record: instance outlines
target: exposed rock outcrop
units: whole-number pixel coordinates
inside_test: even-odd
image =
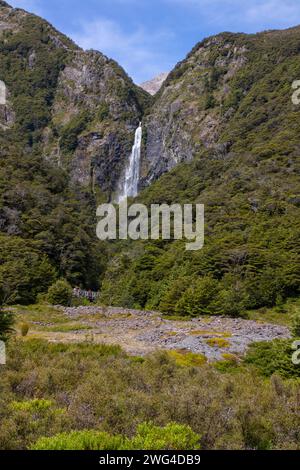
[[[196,153],[205,148],[211,148],[218,144],[220,136],[225,127],[228,120],[222,110],[223,103],[231,89],[231,82],[234,78],[236,73],[247,63],[247,48],[243,45],[236,46],[238,35],[229,37],[225,34],[214,37],[204,41],[194,49],[183,62],[179,63],[169,75],[157,96],[151,111],[144,123],[147,129],[147,140],[143,156],[143,177],[141,183],[141,187],[148,185],[162,174],[168,171],[181,162],[192,160]]]
[[[153,96],[154,95],[158,92],[166,79],[169,73],[165,72],[166,73],[162,73],[150,80],[143,83],[139,86]]]
[[[7,102],[0,104],[0,125],[2,130],[13,129],[20,140],[28,141],[29,146],[39,145],[45,159],[67,170],[70,174],[72,183],[82,185],[86,188],[90,186],[107,194],[107,198],[115,191],[130,154],[135,130],[151,97],[140,88],[136,86],[119,65],[99,52],[93,51],[84,51],[45,21],[20,9],[13,9],[4,2],[0,2],[0,39],[3,45],[0,51],[0,80],[4,81],[9,90]],[[10,65],[11,60],[13,64],[13,71]]]

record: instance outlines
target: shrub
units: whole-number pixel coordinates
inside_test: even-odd
[[[3,311],[0,307],[0,341],[6,341],[13,332],[14,317],[12,313]]]
[[[292,333],[294,337],[299,337],[300,339],[300,314],[298,313],[293,317],[292,332]]]
[[[78,142],[78,137],[80,134],[86,127],[90,119],[89,113],[86,111],[84,111],[72,118],[70,122],[64,127],[61,133],[61,148],[67,152],[71,152],[75,150],[77,146]]]
[[[13,333],[14,315],[10,312],[4,311],[2,305],[4,296],[4,292],[0,287],[0,341],[7,341],[8,337]]]
[[[212,311],[219,314],[232,316],[233,317],[242,316],[247,308],[248,297],[244,291],[236,286],[232,285],[219,291],[216,297],[215,301],[212,305]]]
[[[291,349],[292,341],[290,340],[276,340],[268,342],[261,342],[252,344],[244,360],[245,364],[252,364],[259,370],[262,375],[269,376],[275,373],[287,378],[293,378],[300,377],[300,365],[293,364],[292,359],[293,350]]]
[[[184,351],[173,350],[168,352],[169,356],[174,359],[177,365],[187,367],[199,367],[206,363],[207,361],[205,355],[190,352]]]
[[[244,365],[236,366],[223,362],[221,372],[212,365],[204,363],[202,367],[181,367],[165,352],[157,352],[136,361],[125,355],[117,346],[82,344],[49,343],[35,338],[24,341],[19,340],[8,342],[8,365],[1,370],[0,405],[1,412],[0,429],[0,449],[10,450],[25,449],[34,445],[42,437],[56,437],[63,433],[68,436],[74,431],[90,430],[94,433],[104,431],[109,433],[107,448],[112,447],[110,437],[122,436],[121,448],[145,446],[157,431],[147,433],[147,438],[136,430],[138,424],[150,421],[156,426],[165,426],[173,422],[190,427],[193,431],[201,436],[201,449],[245,449],[250,448],[299,449],[299,438],[300,426],[298,414],[299,403],[299,381],[269,380],[257,374],[258,369]],[[160,442],[165,432],[160,430],[156,446]],[[138,437],[144,442],[138,445],[134,439]],[[173,442],[166,447],[177,448]],[[225,361],[231,357],[223,356]]]
[[[213,301],[218,293],[218,281],[217,281],[210,277],[203,277],[198,280],[193,286],[186,290],[182,297],[178,302],[176,306],[176,314],[183,315],[194,316],[214,313],[212,306]]]
[[[163,427],[156,426],[152,423],[144,423],[139,425],[137,431],[137,435],[130,440],[126,440],[124,448],[130,450],[195,450],[200,448],[200,436],[192,431],[192,429],[188,426],[175,423],[170,423]]]
[[[89,430],[84,430],[82,431],[74,431],[70,433],[62,433],[49,438],[44,437],[40,438],[32,448],[34,450],[116,450],[120,449],[124,440],[123,440],[122,436],[112,436],[105,432]]]
[[[182,296],[184,292],[188,289],[191,283],[191,278],[187,276],[188,277],[181,277],[175,280],[167,290],[163,296],[160,302],[159,306],[159,310],[163,313],[170,314],[174,314],[176,305]]]
[[[22,337],[26,337],[29,331],[29,324],[27,323],[22,323],[20,328],[21,334]]]
[[[26,401],[20,402],[15,401],[10,404],[10,407],[15,411],[24,411],[32,413],[42,412],[48,410],[53,406],[53,402],[51,400],[41,399],[34,399]]]
[[[193,432],[189,426],[171,423],[162,428],[151,423],[144,423],[138,426],[136,436],[131,439],[118,435],[114,436],[104,432],[93,430],[74,431],[70,433],[62,433],[49,438],[44,437],[39,439],[32,447],[33,450],[190,450],[199,449],[199,442],[200,436]]]
[[[211,338],[206,341],[208,345],[212,347],[225,348],[230,346],[230,342],[227,340],[223,338]]]
[[[46,291],[56,278],[56,273],[47,256],[40,252],[37,247],[33,242],[16,237],[11,237],[0,235],[0,285],[2,285],[6,295],[6,303],[11,304],[29,304],[35,302],[38,294]]]
[[[68,282],[64,280],[59,280],[49,288],[47,298],[50,303],[54,305],[59,305],[68,306],[71,304],[72,294],[72,289]]]

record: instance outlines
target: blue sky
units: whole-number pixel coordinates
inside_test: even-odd
[[[222,31],[245,32],[255,32],[267,29],[286,28],[300,23],[300,0],[6,0],[13,6],[22,8],[39,15],[51,22],[55,27],[73,39],[83,48],[99,50],[120,63],[131,77],[138,83],[151,78],[161,72],[171,70],[175,64],[185,56],[196,43],[205,37]]]

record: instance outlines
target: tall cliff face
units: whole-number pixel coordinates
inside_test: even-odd
[[[72,180],[86,186],[92,184],[94,189],[98,187],[103,191],[111,193],[117,189],[117,185],[130,153],[134,136],[134,132],[141,117],[148,97],[136,87],[117,64],[100,53],[95,51],[84,52],[79,50],[74,52],[70,58],[69,62],[59,76],[52,111],[52,128],[45,128],[45,145],[46,153],[63,165],[69,161]]]
[[[189,161],[209,148],[224,157],[230,151],[253,151],[261,154],[271,152],[272,146],[279,145],[279,136],[290,121],[296,121],[298,111],[291,101],[291,83],[300,76],[299,60],[300,44],[300,27],[284,31],[272,31],[254,35],[224,33],[201,42],[194,48],[184,61],[180,62],[170,74],[157,96],[149,114],[144,121],[147,139],[143,155],[143,162],[141,187],[146,186],[182,161]],[[298,145],[293,138],[294,147],[290,144],[290,152]]]
[[[149,98],[145,92],[136,86],[117,63],[109,59],[99,52],[91,51],[85,52],[43,20],[22,10],[10,8],[5,2],[0,2],[0,79],[5,83],[7,99],[6,103],[0,106],[0,126],[8,140],[8,131],[30,148],[39,147],[45,159],[69,170],[72,182],[88,186],[98,187],[103,191],[109,193],[113,192],[125,166],[132,144],[134,133]]]

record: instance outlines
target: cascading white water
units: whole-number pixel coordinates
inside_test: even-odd
[[[141,154],[142,132],[142,124],[140,123],[135,133],[135,139],[128,165],[126,169],[125,176],[119,195],[118,200],[119,202],[126,198],[131,197],[137,196],[138,192],[138,186],[140,174],[140,160]]]

